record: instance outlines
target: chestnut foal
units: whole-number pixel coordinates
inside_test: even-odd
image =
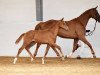
[[[55,42],[59,28],[64,28],[62,29],[68,30],[67,24],[66,26],[62,18],[61,20],[60,20],[54,20],[54,24],[55,23],[50,29],[40,30],[31,30],[27,32],[22,34],[16,41],[15,43],[17,43],[15,44],[19,43],[19,42],[23,37],[23,45],[21,47],[18,51],[17,56],[15,58],[13,63],[15,64],[19,55],[22,51],[24,48],[25,48],[32,42],[43,44],[47,44],[48,45],[54,50],[56,50],[56,47],[60,52],[61,53],[63,60],[64,58],[64,56],[61,50],[61,47],[56,44],[55,43]],[[30,51],[28,50],[30,49],[27,50],[31,57],[32,59],[33,57]],[[43,57],[42,60],[42,64],[44,64],[44,58],[46,57]]]

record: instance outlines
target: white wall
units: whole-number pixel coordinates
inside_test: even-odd
[[[0,56],[15,56],[17,52],[18,49],[21,45],[18,46],[14,44],[15,40],[19,37],[19,35],[26,31],[31,30],[29,29],[34,29],[34,25],[36,24],[34,24],[36,21],[36,9],[35,0],[0,0]],[[25,54],[23,51],[22,55]]]
[[[16,45],[15,44],[15,40],[24,32],[34,28],[37,23],[35,20],[36,20],[35,2],[35,0],[0,0],[0,37],[0,56],[15,56],[17,52],[19,47],[21,46],[22,42],[22,40],[20,44]],[[74,18],[79,16],[82,13],[88,9],[92,8],[93,7],[99,6],[98,8],[99,14],[100,12],[100,0],[43,0],[43,18],[44,20],[55,19],[59,19],[63,17],[66,19],[64,20],[70,20]],[[100,57],[100,44],[99,40],[100,34],[99,32],[100,28],[100,23],[97,23],[97,26],[96,31],[95,31],[93,36],[87,37],[88,41],[89,40],[93,47],[96,53],[97,57]],[[69,39],[65,39],[57,37],[57,44],[61,46],[62,48],[62,50],[65,55],[71,52],[72,50],[72,46],[73,40]],[[82,54],[83,57],[90,57],[92,56],[89,47],[88,49],[87,45]],[[47,46],[43,45],[42,45],[40,49],[39,48],[38,56],[42,56],[44,55],[45,47]],[[95,20],[91,19],[88,24],[88,26],[87,28],[92,30],[94,26]],[[56,56],[52,49],[50,49],[48,56]],[[29,56],[25,50],[21,53],[21,56]],[[32,54],[34,52],[35,48],[36,47],[32,47],[31,50]],[[74,55],[75,57],[78,53],[78,50]]]

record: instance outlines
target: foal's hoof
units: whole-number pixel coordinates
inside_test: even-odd
[[[44,58],[42,58],[42,63],[44,66]]]
[[[79,56],[77,56],[77,59],[81,59],[81,57]]]
[[[35,58],[31,58],[31,63],[34,59]]]
[[[14,65],[17,63],[13,62]]]
[[[65,60],[65,57],[62,57],[62,60]]]
[[[13,64],[16,64],[17,58],[15,58],[13,62]]]

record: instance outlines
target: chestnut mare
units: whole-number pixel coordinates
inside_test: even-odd
[[[59,28],[65,29],[67,32],[68,28],[67,25],[64,24],[66,24],[63,20],[64,19],[59,20],[49,20],[50,22],[48,23],[53,25],[52,26],[50,29],[40,30],[31,30],[27,32],[22,34],[16,41],[15,43],[18,44],[23,37],[23,44],[19,50],[18,51],[16,58],[15,58],[13,63],[15,64],[19,55],[25,47],[27,51],[30,55],[32,59],[33,57],[30,51],[29,50],[28,48],[27,50],[27,46],[32,42],[38,43],[41,44],[46,44],[50,46],[53,50],[56,50],[56,48],[59,50],[62,56],[62,59],[64,59],[64,56],[61,50],[60,46],[58,46],[55,42],[58,32]],[[44,64],[44,58],[46,57],[43,57],[42,60],[42,64]]]
[[[72,53],[76,52],[74,51],[77,50],[78,44],[77,44],[80,39],[82,41],[89,46],[91,50],[91,52],[94,58],[96,58],[95,52],[94,51],[91,45],[87,40],[85,37],[86,29],[87,24],[90,18],[92,18],[99,22],[100,22],[100,16],[97,10],[96,11],[97,7],[93,8],[92,8],[86,11],[78,17],[73,19],[69,21],[66,21],[66,25],[68,26],[69,30],[67,31],[63,30],[65,29],[60,28],[58,34],[58,36],[63,38],[74,39],[73,48]],[[37,30],[41,29],[45,29],[49,27],[50,26],[39,24],[38,24],[35,29]],[[37,44],[37,47],[34,54],[34,59],[36,55],[39,47],[40,45],[41,44]],[[46,56],[50,47],[47,45],[45,56]],[[36,43],[34,43],[34,42],[30,44],[29,47],[29,48]]]

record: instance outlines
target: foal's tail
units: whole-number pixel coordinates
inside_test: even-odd
[[[20,34],[20,37],[16,40],[15,44],[18,44],[22,38],[25,34],[24,32],[21,36]]]

